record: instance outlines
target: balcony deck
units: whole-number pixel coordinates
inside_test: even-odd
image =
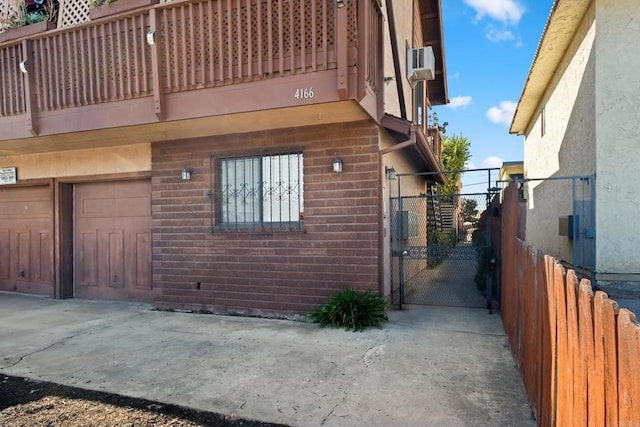
[[[322,0],[193,0],[153,5],[29,37],[0,43],[0,155],[85,147],[89,144],[112,145],[125,138],[121,127],[142,143],[234,131],[247,131],[276,126],[294,126],[381,117],[381,97],[376,96],[381,84],[381,50],[382,16],[378,0],[349,1],[347,7],[338,8],[335,3]],[[21,72],[20,63],[25,60],[28,73]]]

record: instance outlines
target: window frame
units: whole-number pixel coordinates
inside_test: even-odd
[[[218,157],[216,175],[217,183],[216,188],[218,196],[216,200],[216,228],[220,230],[235,231],[295,231],[302,230],[304,217],[304,155],[301,149],[292,151]],[[249,192],[258,191],[256,206],[251,208],[258,210],[248,214],[254,217],[255,221],[246,221],[246,212],[238,221],[238,214],[233,222],[229,217],[230,211],[229,201],[224,199],[226,190],[223,176],[226,164],[233,161],[242,161],[241,168],[255,161],[257,166],[257,176],[260,180],[258,188],[250,188]],[[291,199],[283,203],[283,199],[279,199],[277,216],[281,220],[269,220],[265,207],[267,200],[273,206],[273,199],[278,197],[272,193],[277,186],[281,185],[283,181],[279,181],[275,186],[267,186],[271,180],[287,178],[284,194],[290,194],[296,190],[298,212],[297,219],[293,220],[291,209],[296,207]],[[283,168],[289,170],[294,169],[294,174],[289,173],[284,176],[279,172],[277,177],[271,176],[266,178],[265,161],[270,162],[269,170],[277,169],[279,171]],[[276,163],[278,158],[287,158],[286,163]],[[236,181],[234,191],[240,187]],[[282,220],[286,215],[288,211],[288,220]],[[234,165],[234,174],[237,167]],[[243,185],[248,181],[244,179]]]

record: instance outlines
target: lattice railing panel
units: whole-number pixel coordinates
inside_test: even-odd
[[[15,27],[20,19],[21,13],[20,7],[21,3],[21,0],[0,0],[0,33],[10,28]]]
[[[380,24],[383,19],[381,11],[375,7],[370,7],[368,15],[364,18],[368,20],[368,27],[369,33],[364,35],[365,44],[369,44],[368,48],[369,54],[367,57],[368,61],[366,64],[358,64],[365,67],[366,79],[369,86],[373,91],[377,91],[381,76],[380,75],[380,69],[379,65],[382,60],[380,56],[380,49],[369,48],[369,46],[378,46],[382,39],[381,28]],[[356,44],[358,35],[356,32]]]
[[[264,79],[276,75],[287,75],[335,67],[335,28],[334,23],[335,5],[327,1],[307,0],[296,1],[284,0],[206,0],[199,3],[177,4],[171,7],[159,9],[160,15],[159,41],[163,55],[163,73],[165,77],[165,91],[171,92]]]
[[[358,14],[357,5],[357,1],[348,1],[348,33],[347,31],[349,44],[351,46],[358,47],[358,19],[357,12]]]
[[[152,95],[151,54],[144,36],[149,25],[147,14],[121,18],[115,21],[80,28],[40,39],[34,40],[34,72],[43,78],[36,79],[37,104],[39,109],[45,111],[89,105],[148,96]]]
[[[151,50],[158,48],[160,71],[166,93],[259,80],[336,68],[337,63],[336,47],[340,41],[336,40],[336,25],[337,10],[335,2],[326,0],[198,0],[170,3],[155,7],[158,19],[156,38],[157,46],[152,48],[146,42],[146,33],[149,27],[149,10],[139,10],[135,15],[115,17],[98,23],[88,21],[88,0],[61,0],[58,27],[68,27],[63,31],[35,36],[32,44],[35,101],[39,112],[91,105],[152,95],[153,77]],[[2,78],[0,82],[2,115],[22,114],[25,108],[23,75],[18,73],[19,49],[5,47],[0,50]],[[361,43],[378,43],[375,22],[379,17],[373,12],[370,26],[372,34],[359,34],[358,1],[348,1],[347,11],[348,65],[356,65],[357,50],[376,46],[359,46],[358,36]],[[366,76],[372,87],[377,81],[377,58],[372,53]],[[8,0],[0,0],[5,12]]]
[[[26,111],[25,107],[24,88],[24,80],[23,75],[18,68],[22,57],[21,50],[21,45],[14,45],[0,49],[0,117],[24,114]]]
[[[60,0],[58,17],[57,28],[63,28],[72,26],[89,21],[89,4],[87,0]]]

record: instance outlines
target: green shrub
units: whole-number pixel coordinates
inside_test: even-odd
[[[320,306],[308,313],[308,318],[322,327],[327,325],[331,325],[343,327],[347,330],[358,331],[362,331],[365,327],[381,325],[386,319],[385,311],[387,304],[384,298],[373,294],[369,291],[362,293],[350,289],[346,289],[335,294],[330,297]]]
[[[427,241],[430,249],[428,263],[429,267],[434,267],[441,263],[448,255],[452,247],[455,246],[457,239],[456,230],[451,229],[447,231],[433,230],[429,231],[427,235]]]

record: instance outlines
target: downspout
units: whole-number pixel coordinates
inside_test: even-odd
[[[399,60],[399,56],[397,43],[395,22],[392,4],[392,0],[386,0],[389,28],[391,40],[391,46],[394,66],[394,70],[399,102],[401,117],[406,120],[407,116],[406,106],[403,89],[401,72]]]

